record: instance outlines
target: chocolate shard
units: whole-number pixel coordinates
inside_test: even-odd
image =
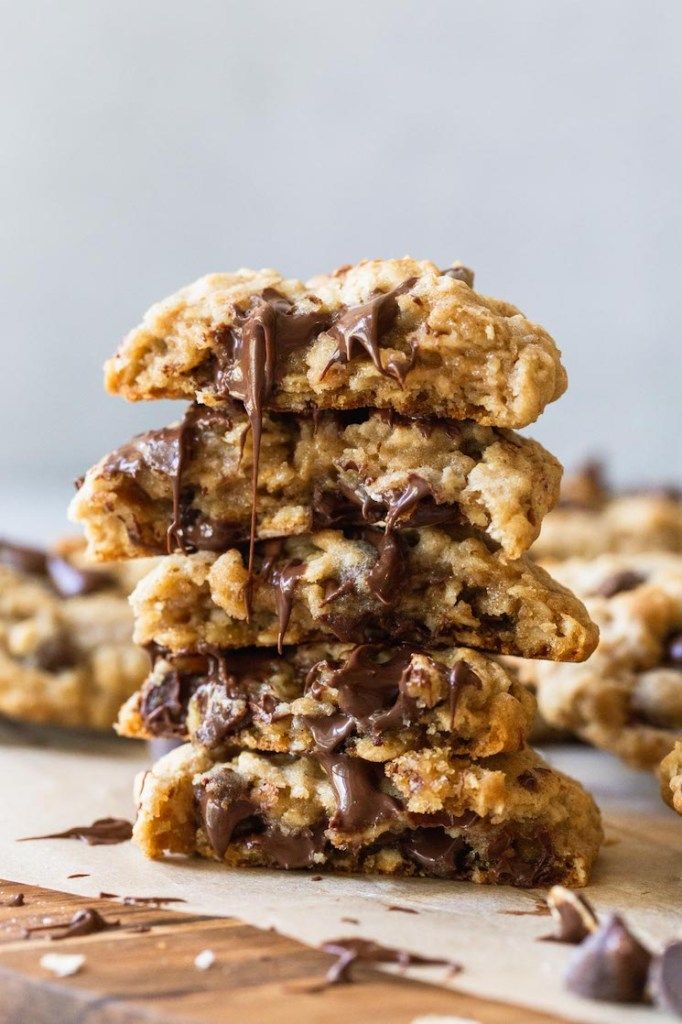
[[[652,962],[649,975],[649,982],[651,991],[656,1004],[673,1014],[682,1017],[682,940],[678,939],[667,945],[660,956],[656,957]]]
[[[546,936],[546,940],[577,945],[598,929],[599,923],[597,916],[592,906],[586,898],[560,885],[554,885],[547,896],[547,904],[556,928],[555,935]]]
[[[460,263],[456,263],[442,271],[441,274],[466,283],[471,288],[473,288],[474,282],[474,271]]]
[[[635,938],[619,915],[612,915],[594,932],[585,939],[575,953],[569,965],[564,979],[566,987],[572,993],[585,998],[618,1003],[638,1003],[644,1000],[648,974],[652,958],[651,953]]]
[[[83,840],[89,845],[113,845],[130,840],[132,836],[132,824],[127,820],[108,817],[96,820],[91,826],[76,826],[57,833],[26,837],[17,841],[30,841],[48,839],[71,838]]]
[[[394,963],[404,967],[413,965],[448,966],[453,973],[461,971],[461,965],[448,959],[425,957],[402,949],[386,947],[375,941],[352,937],[335,939],[321,944],[320,949],[337,957],[337,961],[331,966],[325,978],[328,985],[350,982],[352,978],[350,973],[353,965],[362,964],[369,965],[383,963]]]
[[[57,556],[48,556],[47,561],[47,574],[54,589],[61,597],[68,598],[84,596],[110,587],[113,583],[113,577],[109,574],[100,570],[80,569],[66,559]]]
[[[44,551],[34,548],[13,543],[9,541],[0,540],[0,564],[5,565],[17,571],[32,575],[46,575],[47,557]]]

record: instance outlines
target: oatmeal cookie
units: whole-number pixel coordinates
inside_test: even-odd
[[[455,267],[442,271],[430,262],[407,258],[365,261],[304,283],[268,270],[210,274],[153,306],[106,366],[106,389],[129,399],[196,398],[204,404],[219,404],[230,396],[243,400],[253,414],[265,407],[299,412],[311,408],[389,408],[408,415],[470,419],[485,425],[520,428],[536,420],[546,405],[566,390],[566,377],[556,345],[546,331],[508,303],[477,294],[463,270]]]
[[[263,420],[256,500],[256,535],[261,538],[288,536],[337,525],[387,524],[393,528],[449,522],[470,527],[501,546],[509,557],[520,556],[537,537],[543,517],[558,499],[561,466],[538,444],[509,431],[456,421],[410,420],[381,412],[345,413],[324,412],[313,418],[268,413]],[[253,446],[248,417],[240,405],[217,409],[191,405],[181,424],[140,435],[99,462],[86,475],[71,505],[70,517],[84,525],[91,556],[104,560],[161,554],[170,549],[222,551],[249,538],[252,509]]]
[[[559,506],[544,519],[540,535],[533,547],[533,556],[539,559],[551,558],[562,559],[577,557],[589,558],[610,553],[628,554],[655,551],[682,553],[682,497],[673,489],[654,489],[617,493],[608,487],[599,464],[590,464],[580,472],[564,479]]]
[[[591,797],[578,784],[550,767],[529,749],[476,762],[436,749],[407,753],[380,766],[342,753],[298,757],[242,752],[232,760],[214,764],[206,753],[187,745],[166,756],[138,781],[138,814],[133,839],[150,858],[170,853],[195,854],[232,865],[428,876],[530,887],[557,883],[584,886],[603,839],[599,813]]]
[[[426,527],[421,530],[390,534],[368,529],[353,537],[331,530],[285,540],[263,542],[257,546],[253,577],[249,577],[243,553],[235,548],[220,556],[208,553],[164,557],[130,596],[136,616],[135,639],[141,644],[153,643],[173,651],[195,650],[200,643],[225,648],[311,642],[331,635],[345,642],[386,642],[447,643],[524,656],[581,661],[596,647],[597,633],[581,602],[525,557],[511,562],[476,538],[460,540],[442,528]]]
[[[499,664],[469,649],[424,650],[407,646],[354,645],[330,643],[286,648],[281,656],[267,647],[189,655],[158,654],[153,670],[140,692],[131,697],[120,713],[117,731],[126,736],[149,739],[153,737],[190,739],[193,744],[206,750],[214,760],[224,760],[235,748],[295,754],[344,752],[372,762],[385,761],[413,748],[445,746],[454,754],[478,758],[523,748],[536,705],[526,687],[512,681]]]
[[[552,573],[582,597],[601,634],[598,649],[584,666],[537,665],[539,709],[551,724],[569,729],[596,746],[616,754],[636,768],[654,769],[678,739],[682,739],[682,556],[652,553],[648,555],[605,555],[593,560],[573,559],[561,564],[545,563]]]
[[[122,702],[141,685],[150,666],[147,654],[132,644],[132,617],[126,595],[152,563],[132,563],[103,572],[90,568],[84,558],[81,541],[68,539],[47,552],[0,541],[0,714],[38,723],[101,729],[111,728]]]
[[[662,761],[659,767],[658,771],[663,799],[678,813],[682,815],[682,740],[679,740]]]

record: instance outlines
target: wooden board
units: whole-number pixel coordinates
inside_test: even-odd
[[[356,972],[357,982],[315,992],[305,991],[323,976],[333,958],[273,932],[262,931],[234,920],[194,916],[161,909],[138,908],[0,881],[0,968],[0,1024],[171,1024],[214,1024],[237,1020],[241,1024],[363,1024],[406,1024],[426,1015],[493,1024],[558,1024],[559,1018],[475,998],[366,969]],[[109,920],[121,919],[120,929],[54,943],[42,932],[24,939],[24,929],[42,924],[44,918],[63,923],[82,907],[95,907]],[[59,980],[39,965],[44,953],[83,953],[87,959],[79,974]],[[203,949],[212,949],[216,959],[212,968],[202,972],[194,966],[194,958]],[[6,906],[8,900],[20,892],[24,894],[24,907]],[[151,926],[147,933],[133,930],[140,925]]]

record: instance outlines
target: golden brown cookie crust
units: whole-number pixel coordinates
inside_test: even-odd
[[[299,412],[308,408],[390,408],[408,415],[428,415],[472,420],[487,425],[522,428],[535,420],[547,404],[561,396],[567,384],[558,349],[547,332],[507,303],[480,295],[465,283],[440,271],[432,262],[406,259],[369,260],[308,282],[286,279],[273,270],[210,274],[153,306],[106,365],[106,389],[129,399],[187,398],[215,404],[228,397],[216,380],[216,362],[224,353],[229,330],[253,301],[274,293],[293,304],[296,313],[338,316],[347,307],[355,309],[410,282],[409,288],[395,298],[400,312],[379,340],[382,371],[357,345],[347,363],[333,362],[338,340],[329,328],[316,335],[310,343],[282,354],[269,407]]]
[[[208,553],[164,558],[131,595],[136,620],[135,640],[175,651],[196,649],[200,643],[222,648],[277,645],[279,635],[289,644],[312,642],[330,634],[344,641],[399,640],[441,642],[527,657],[584,660],[596,646],[597,633],[581,602],[526,558],[510,562],[475,539],[456,541],[445,531],[434,527],[409,532],[401,550],[401,571],[378,591],[373,574],[385,568],[381,550],[365,539],[352,539],[335,530],[279,542],[274,569],[267,578],[256,574],[252,595],[252,615],[248,618],[244,597],[248,574],[243,554],[235,548],[218,557]],[[272,579],[294,564],[295,580],[289,589],[290,610],[287,623],[282,622],[283,606],[289,603]],[[267,546],[258,555],[256,572],[266,572]]]
[[[384,524],[392,509],[396,527],[444,515],[485,535],[513,558],[523,553],[537,537],[543,517],[557,500],[562,467],[542,446],[515,433],[465,422],[413,421],[374,412],[358,423],[333,413],[322,413],[314,419],[272,414],[264,418],[256,501],[258,538],[298,535],[337,522]],[[71,519],[84,525],[92,557],[107,560],[165,553],[174,516],[174,486],[181,486],[181,516],[179,531],[187,550],[222,550],[248,539],[251,519],[253,447],[247,414],[235,403],[227,411],[191,407],[182,425],[145,433],[103,459],[87,473],[70,507]],[[183,446],[182,474],[178,476],[179,445]]]

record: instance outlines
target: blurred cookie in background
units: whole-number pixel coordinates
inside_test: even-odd
[[[110,729],[121,705],[141,684],[149,669],[148,655],[132,643],[133,617],[126,597],[152,564],[151,558],[94,569],[84,556],[84,542],[77,538],[66,538],[46,551],[0,540],[0,714],[34,723],[105,730]]]
[[[635,768],[654,770],[682,737],[682,556],[656,552],[647,554],[605,555],[595,558],[543,563],[561,583],[573,589],[584,601],[591,616],[600,628],[600,640],[596,651],[583,665],[537,663],[535,675],[540,713],[552,726],[568,729],[595,746],[613,753]]]
[[[682,815],[682,740],[680,740],[662,761],[659,767],[658,772],[662,797],[678,814]]]
[[[581,557],[588,558],[607,553],[634,553],[652,551],[682,552],[682,495],[674,488],[646,488],[624,492],[616,492],[608,485],[602,464],[592,460],[577,472],[564,477],[559,504],[544,520],[540,534],[531,551],[536,559]]]

